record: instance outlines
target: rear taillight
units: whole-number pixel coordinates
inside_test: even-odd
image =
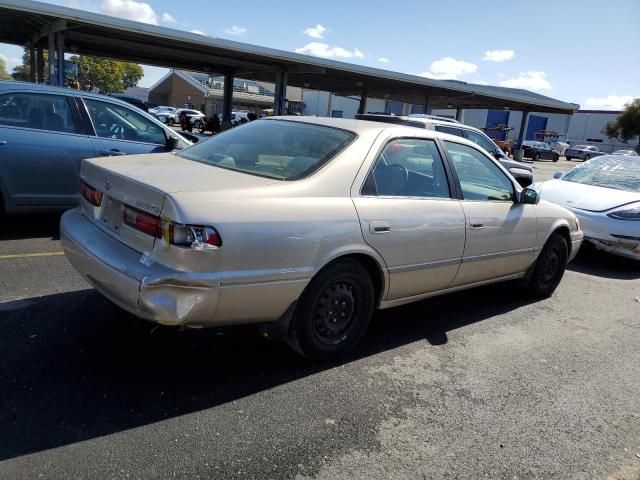
[[[80,195],[93,205],[96,206],[100,206],[103,198],[103,193],[87,184],[81,180],[79,190]]]
[[[152,215],[140,210],[129,207],[124,207],[123,212],[123,220],[125,224],[148,235],[156,237],[161,236],[162,222],[159,217]]]
[[[213,227],[205,226],[185,225],[161,219],[161,218],[131,207],[124,207],[123,212],[123,220],[125,224],[148,235],[163,239],[167,243],[177,246],[198,249],[204,249],[210,247],[219,247],[223,244],[217,231]]]

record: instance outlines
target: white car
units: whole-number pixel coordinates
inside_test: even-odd
[[[337,118],[271,117],[222,132],[179,153],[84,160],[81,172],[83,187],[82,206],[63,215],[60,230],[64,250],[72,265],[101,293],[131,313],[161,324],[199,327],[261,322],[266,334],[288,342],[296,351],[314,359],[328,359],[347,352],[361,340],[375,308],[388,308],[493,282],[520,279],[532,295],[549,297],[560,283],[567,262],[575,256],[583,239],[575,216],[568,210],[545,202],[538,204],[538,193],[521,187],[498,161],[470,140],[425,129]]]
[[[617,150],[611,153],[613,154],[611,155],[633,156],[636,157],[640,156],[635,150]]]
[[[557,172],[553,180],[534,184],[532,188],[539,192],[541,198],[569,209],[579,218],[586,240],[602,250],[631,259],[640,260],[640,163],[635,157],[606,155],[597,157],[576,167],[568,172]]]
[[[186,109],[182,108],[177,110],[167,117],[166,123],[171,126],[171,125],[180,123],[180,115],[184,112],[191,123],[197,128],[196,123],[198,120],[204,122],[206,117],[203,113],[197,110],[191,109]]]

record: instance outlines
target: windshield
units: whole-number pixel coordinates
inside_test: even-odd
[[[282,120],[257,120],[221,133],[178,154],[181,157],[214,166],[282,180],[296,180],[308,176],[326,163],[353,141],[356,137],[355,133],[329,127]]]
[[[609,156],[603,157],[601,156],[576,167],[565,175],[561,180],[572,182],[602,187],[635,192],[640,192],[640,162],[622,156],[614,157]]]

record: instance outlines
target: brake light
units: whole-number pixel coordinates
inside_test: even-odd
[[[83,181],[80,182],[79,191],[80,195],[93,205],[96,206],[100,206],[103,198],[103,193],[96,189],[95,189]]]
[[[123,220],[125,224],[150,236],[158,237],[162,227],[160,218],[140,210],[125,206],[123,210]]]
[[[203,249],[211,247],[220,247],[222,243],[220,236],[215,228],[208,226],[185,225],[170,221],[166,221],[161,218],[131,207],[125,206],[123,210],[123,220],[125,224],[139,231],[156,238],[161,238],[169,244],[182,247],[186,247],[196,249]]]

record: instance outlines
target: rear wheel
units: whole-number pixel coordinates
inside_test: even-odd
[[[590,156],[588,155],[586,155],[583,160],[584,161],[588,161],[590,158]]]
[[[546,298],[551,296],[559,284],[565,272],[568,256],[568,246],[566,241],[563,236],[558,233],[552,234],[543,248],[535,264],[533,273],[527,287],[534,296]]]
[[[308,358],[315,360],[328,360],[345,354],[354,348],[364,336],[375,306],[375,296],[373,284],[367,271],[358,261],[346,259],[337,262],[320,271],[307,287],[299,300],[288,337],[288,343],[295,351]]]
[[[553,162],[558,162],[559,158],[559,155],[558,154],[554,154],[553,158]]]
[[[533,161],[538,161],[540,158],[540,154],[536,153],[535,153],[532,158]]]
[[[569,156],[565,157],[565,158],[567,161],[571,161],[572,159],[572,157],[567,157]]]

